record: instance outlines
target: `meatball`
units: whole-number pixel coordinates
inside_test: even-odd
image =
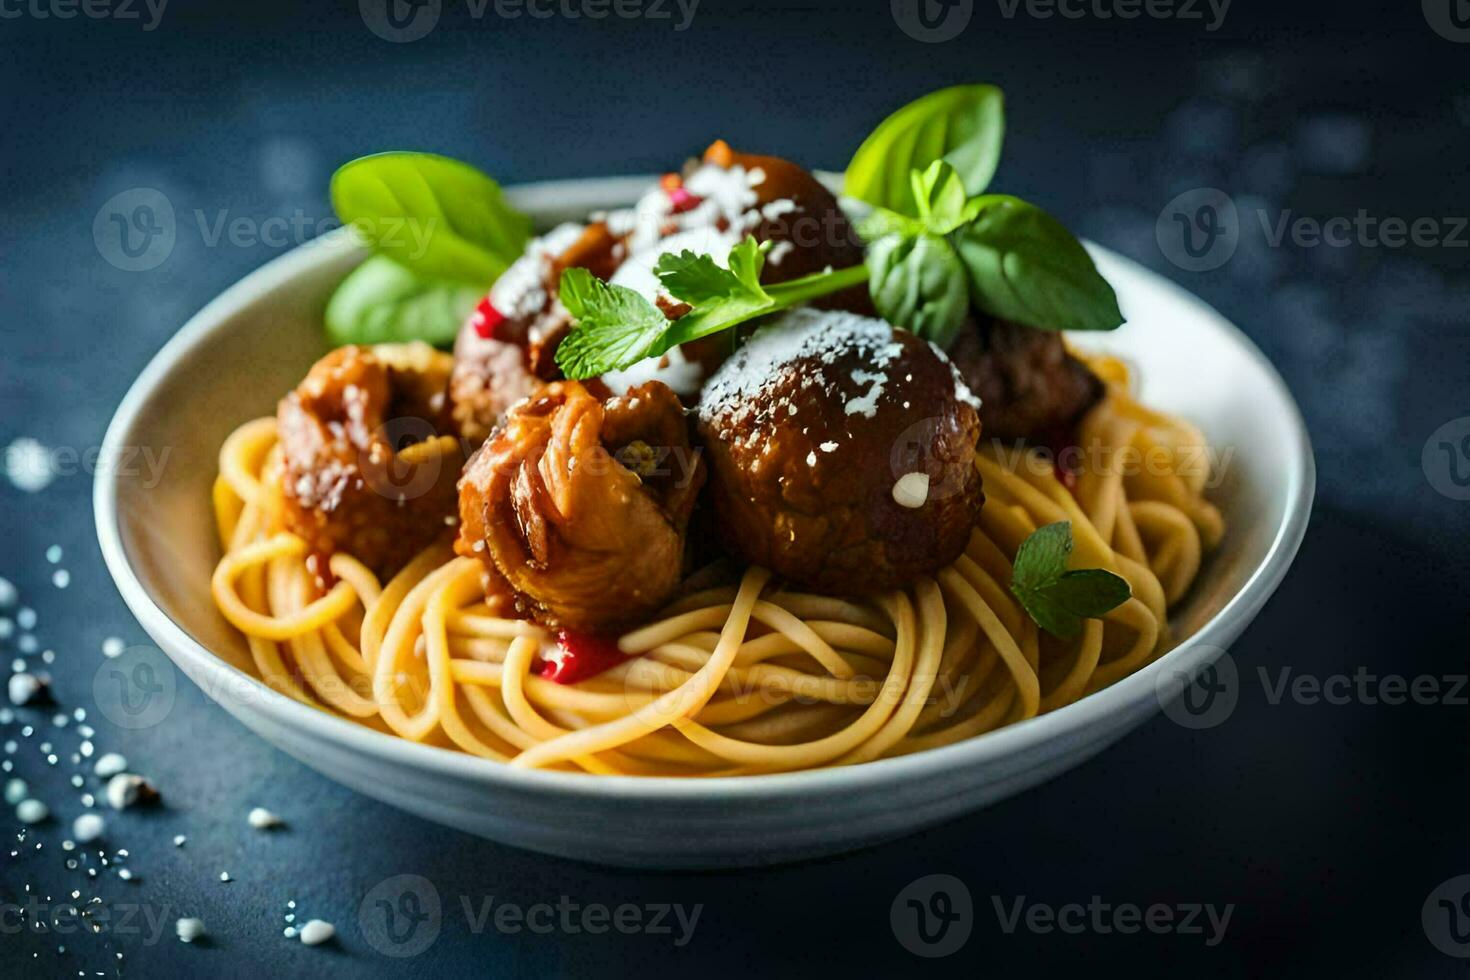
[[[1025,440],[1057,447],[1070,444],[1078,421],[1102,397],[1104,385],[1084,364],[1067,351],[1060,332],[1039,330],[997,318],[987,318],[966,327],[948,352],[968,387],[982,400],[980,415],[987,438],[1009,441]]]
[[[681,582],[687,525],[705,476],[703,459],[692,448],[683,407],[674,391],[654,381],[619,397],[603,400],[577,381],[551,382],[509,412],[504,424],[471,458],[460,484],[461,525],[456,551],[484,561],[494,583],[507,583],[521,612],[550,627],[605,633],[643,620],[667,602]]]
[[[882,321],[840,312],[795,310],[762,328],[709,380],[698,409],[698,431],[708,453],[713,500],[726,549],[746,561],[766,567],[798,585],[826,593],[854,595],[898,587],[951,563],[965,548],[985,497],[973,458],[980,431],[976,402],[943,354],[929,343]]]
[[[445,393],[452,358],[422,343],[400,345],[350,346],[335,350],[317,362],[297,388],[279,403],[277,416],[283,457],[283,515],[287,527],[302,538],[317,556],[342,549],[387,578],[442,532],[455,513],[455,484],[463,458],[456,440],[440,434],[446,425]]]

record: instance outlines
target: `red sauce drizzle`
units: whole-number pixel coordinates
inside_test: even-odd
[[[506,316],[495,308],[487,296],[479,304],[471,317],[471,322],[478,336],[484,339],[493,339],[499,326],[505,322]]]
[[[572,684],[597,675],[625,661],[628,657],[618,647],[616,638],[603,635],[585,633],[563,629],[555,632],[557,650],[553,655],[543,660],[537,672],[538,676],[562,684]]]

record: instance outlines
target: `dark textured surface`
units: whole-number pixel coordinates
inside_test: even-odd
[[[1011,137],[998,183],[1195,290],[1243,326],[1282,369],[1308,416],[1320,462],[1319,505],[1294,573],[1233,651],[1243,678],[1238,708],[1224,725],[1196,733],[1160,717],[1084,768],[978,815],[857,855],[776,870],[712,875],[640,875],[545,859],[441,829],[351,794],[267,747],[187,685],[164,723],[131,733],[92,716],[98,751],[121,750],[166,793],[164,808],[109,817],[108,851],[126,847],[136,880],[67,869],[61,843],[82,803],[67,782],[78,725],[52,732],[49,709],[0,725],[13,767],[58,816],[0,851],[0,901],[102,899],[116,926],[98,935],[39,934],[7,907],[0,921],[0,974],[18,975],[329,975],[397,971],[412,975],[686,974],[943,972],[1046,975],[1140,964],[1146,973],[1452,976],[1464,968],[1430,944],[1420,912],[1439,883],[1470,870],[1458,785],[1466,769],[1465,704],[1275,703],[1256,667],[1312,675],[1463,675],[1467,615],[1460,561],[1470,505],[1437,492],[1470,458],[1421,454],[1436,428],[1470,412],[1465,233],[1436,247],[1270,245],[1255,214],[1433,218],[1447,237],[1470,196],[1468,47],[1433,32],[1417,4],[1239,4],[1213,33],[1198,22],[1036,19],[984,2],[957,40],[921,45],[898,30],[884,3],[703,4],[687,32],[663,21],[473,20],[453,1],[432,35],[410,44],[388,44],[367,31],[353,4],[220,4],[175,0],[152,32],[136,21],[36,18],[49,4],[0,6],[0,445],[24,436],[85,459],[131,379],[190,313],[280,248],[210,241],[218,218],[323,220],[331,167],[362,151],[427,147],[472,159],[505,180],[659,170],[717,137],[835,168],[885,109],[943,83],[994,79],[1008,89]],[[33,495],[0,480],[0,570],[33,609],[61,708],[89,707],[103,637],[144,642],[100,565],[90,513],[90,474],[74,470]],[[509,934],[464,913],[485,903],[702,903],[692,942],[676,950],[673,935]],[[1222,943],[1203,935],[1005,930],[995,908],[1027,903],[1234,904]],[[1245,216],[1237,254],[1215,271],[1190,273],[1168,263],[1154,237],[1156,217],[1176,194],[1206,185],[1228,190]],[[974,932],[960,953],[922,962],[895,941],[888,906],[909,881],[938,872],[962,878],[975,902]],[[103,260],[92,238],[93,219],[110,196],[138,186],[161,189],[179,215],[177,245],[157,269],[126,273]],[[383,957],[358,928],[358,909],[378,882],[403,872],[429,878],[445,904],[438,941],[412,959]],[[337,923],[339,940],[315,950],[280,936],[289,899],[303,915]],[[188,913],[206,920],[210,943],[188,948],[172,938],[172,920]],[[267,836],[244,824],[252,805],[274,808],[290,826]],[[44,552],[59,543],[70,586],[56,589]],[[0,642],[6,664],[19,656],[19,630]],[[40,741],[62,757],[47,767]]]

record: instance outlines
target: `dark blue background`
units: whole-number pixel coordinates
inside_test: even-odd
[[[665,21],[473,20],[452,0],[435,32],[412,44],[388,44],[367,31],[354,4],[172,2],[151,33],[134,20],[0,18],[0,445],[22,436],[81,453],[93,446],[134,375],[192,312],[280,248],[206,243],[194,216],[329,218],[325,185],[335,164],[373,149],[426,148],[470,159],[505,181],[668,169],[713,138],[835,169],[884,112],[921,92],[960,81],[995,80],[1008,90],[1010,130],[998,186],[1046,205],[1074,227],[1186,284],[1238,322],[1282,369],[1309,418],[1320,468],[1318,507],[1300,557],[1283,588],[1233,651],[1245,678],[1239,707],[1224,726],[1196,734],[1160,717],[1086,767],[979,815],[861,854],[775,870],[703,875],[640,875],[542,858],[441,829],[352,794],[270,749],[189,687],[163,725],[129,734],[96,719],[98,751],[121,750],[165,792],[163,808],[110,816],[108,848],[126,847],[136,881],[66,870],[60,844],[81,805],[66,781],[76,728],[50,733],[47,710],[0,726],[0,738],[20,741],[12,763],[59,816],[0,853],[0,901],[80,892],[166,916],[166,936],[0,933],[0,972],[164,974],[612,974],[680,970],[688,976],[917,970],[1003,975],[1141,964],[1148,973],[1244,974],[1331,967],[1349,975],[1453,975],[1464,970],[1426,940],[1420,909],[1435,886],[1470,869],[1460,789],[1468,761],[1464,707],[1271,703],[1254,668],[1284,666],[1319,677],[1358,671],[1440,676],[1465,672],[1467,607],[1461,561],[1470,505],[1437,494],[1420,463],[1426,440],[1443,423],[1470,413],[1467,248],[1267,247],[1256,225],[1224,268],[1189,274],[1167,263],[1153,237],[1159,210],[1182,190],[1212,185],[1271,215],[1463,217],[1470,188],[1470,48],[1433,33],[1416,3],[1236,2],[1220,31],[1183,21],[1008,20],[984,1],[959,39],[922,45],[899,31],[885,3],[703,3],[685,33]],[[82,471],[29,495],[0,480],[0,570],[36,611],[61,707],[87,706],[104,636],[144,642],[100,565],[90,513],[90,475]],[[501,902],[704,903],[693,942],[677,951],[668,936],[471,934],[460,897]],[[990,899],[1087,903],[1094,894],[1109,902],[1235,904],[1225,942],[1211,949],[1200,936],[1004,933]],[[942,871],[963,878],[976,902],[975,932],[961,953],[929,962],[907,954],[889,930],[889,902],[913,878]],[[402,962],[379,956],[357,929],[357,906],[374,884],[399,872],[430,878],[447,904],[443,933],[426,953]],[[158,269],[128,274],[104,262],[92,240],[92,220],[109,196],[140,185],[163,190],[179,213],[178,245]],[[310,950],[280,934],[286,900],[340,928],[334,945]],[[186,913],[207,921],[211,944],[186,948],[172,938],[172,919]],[[281,812],[290,828],[265,836],[244,825],[254,804]],[[55,589],[44,550],[61,544],[71,586]],[[53,770],[36,747],[47,738],[64,757]]]

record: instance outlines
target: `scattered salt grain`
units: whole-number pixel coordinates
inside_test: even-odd
[[[70,573],[65,569],[57,569],[52,576],[52,582],[55,587],[59,589],[66,589],[70,583]]]
[[[250,826],[256,829],[268,829],[280,826],[283,822],[276,814],[264,808],[256,807],[250,811],[247,818]]]
[[[4,801],[10,805],[15,805],[26,799],[29,788],[26,782],[19,778],[12,778],[6,782],[4,790]]]
[[[22,823],[35,824],[45,820],[49,815],[49,808],[41,801],[32,798],[22,800],[16,807],[16,816]]]
[[[37,623],[37,615],[33,608],[27,607],[23,607],[17,612],[16,619],[17,624],[23,632],[33,630]]]
[[[227,883],[233,880],[230,875],[227,871],[222,871],[219,876],[219,881]]]
[[[120,773],[115,775],[108,781],[105,793],[108,803],[115,809],[122,810],[144,801],[156,795],[156,791],[143,777],[129,773]]]
[[[127,771],[127,759],[119,753],[109,752],[100,757],[94,765],[94,772],[99,778],[109,779],[118,774]]]
[[[45,551],[45,557],[48,563],[53,564],[59,563],[63,555],[62,549],[58,544],[53,544]]]
[[[93,813],[83,813],[73,821],[73,837],[80,843],[90,843],[100,838],[105,830],[105,822],[99,814]]]
[[[333,925],[322,920],[312,919],[305,923],[300,930],[300,939],[303,944],[311,946],[319,945],[332,939],[335,933],[335,929]]]
[[[7,447],[4,456],[4,470],[11,483],[23,492],[38,493],[46,488],[55,477],[55,461],[51,452],[35,439],[24,437],[13,440]]]
[[[124,642],[120,638],[114,637],[107,637],[102,644],[101,651],[106,658],[115,658],[119,656],[124,652],[125,648]]]
[[[197,918],[182,918],[176,921],[176,934],[180,940],[187,943],[192,942],[205,934],[205,927],[203,921]]]
[[[173,843],[175,847],[181,847],[185,844],[187,839],[185,835],[180,834],[175,836],[173,839]]]
[[[0,608],[7,608],[15,604],[19,595],[14,585],[8,580],[4,578],[0,578]]]
[[[12,675],[8,683],[8,697],[12,704],[19,706],[27,705],[39,698],[45,687],[45,683],[34,675],[22,672]]]
[[[130,881],[134,880],[134,873],[128,868],[118,868],[117,874],[120,879],[126,881]]]

